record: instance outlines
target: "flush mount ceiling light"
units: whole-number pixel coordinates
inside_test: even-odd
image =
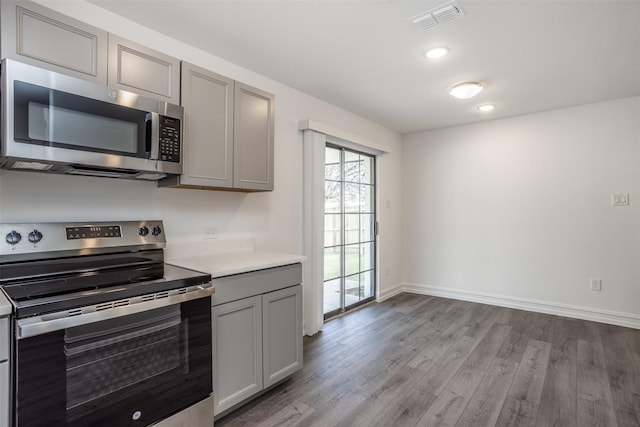
[[[464,82],[455,85],[449,89],[449,93],[454,97],[460,99],[467,99],[471,98],[476,95],[481,91],[482,91],[483,87],[479,82]]]
[[[430,59],[436,59],[441,58],[449,54],[450,50],[449,48],[444,46],[439,46],[441,47],[436,47],[429,50],[425,52],[425,56]]]
[[[493,111],[496,107],[494,104],[486,104],[479,106],[477,109],[482,112],[489,112]]]

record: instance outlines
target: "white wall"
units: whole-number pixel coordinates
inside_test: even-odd
[[[254,237],[258,249],[295,253],[302,253],[302,133],[297,130],[298,120],[312,119],[388,146],[393,152],[380,160],[381,177],[380,199],[389,200],[392,207],[381,212],[380,220],[385,224],[381,236],[381,265],[389,266],[390,274],[381,278],[382,289],[392,287],[401,281],[399,208],[402,202],[400,188],[401,136],[395,132],[246,69],[150,30],[84,1],[37,1],[49,8],[128,39],[275,94],[276,98],[275,149],[275,191],[267,193],[236,193],[197,190],[156,188],[154,183],[86,177],[74,177],[6,171],[0,171],[0,222],[98,220],[155,218],[164,219],[168,240],[175,243],[203,239],[205,228],[214,227],[221,237],[246,236]]]
[[[514,306],[518,306],[640,327],[640,97],[631,98],[404,136],[404,271],[405,289]],[[630,193],[631,203],[629,207],[612,207],[612,192]],[[602,278],[602,292],[590,291],[591,277]]]

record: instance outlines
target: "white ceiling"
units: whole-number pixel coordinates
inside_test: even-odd
[[[177,0],[133,1],[89,0],[95,4],[158,31],[403,133],[409,133],[613,99],[640,95],[640,0],[622,1],[528,1],[520,0],[500,1],[458,0],[466,16],[429,30],[417,30],[405,19],[439,5],[445,1],[320,1],[316,0],[280,1],[210,1]],[[471,100],[455,100],[446,91],[453,83],[477,79],[485,84],[485,90]],[[426,48],[444,44],[452,50],[449,56],[437,61],[424,59],[423,54]],[[494,103],[497,107],[493,113],[480,113],[475,108],[482,103]]]

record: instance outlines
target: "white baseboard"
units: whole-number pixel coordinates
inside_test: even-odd
[[[501,295],[462,290],[406,282],[389,290],[384,290],[384,298],[379,297],[377,301],[382,301],[394,295],[404,292],[435,296],[506,307],[555,315],[599,322],[640,329],[640,315],[596,309],[588,307],[568,305],[554,302],[544,301]]]
[[[385,300],[401,293],[404,292],[404,283],[399,283],[389,289],[385,289],[384,291],[380,292],[376,295],[376,302],[381,302]]]

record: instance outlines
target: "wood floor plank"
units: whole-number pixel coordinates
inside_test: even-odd
[[[541,427],[576,427],[576,380],[577,358],[577,321],[559,317],[554,333],[548,367],[536,424]]]
[[[495,324],[491,327],[482,340],[469,355],[460,368],[451,379],[426,413],[418,422],[417,426],[454,426],[457,422],[479,383],[480,383],[486,372],[509,333],[511,326]]]
[[[500,426],[516,426],[521,427],[534,426],[540,402],[551,349],[551,343],[535,340],[529,340],[521,361],[495,425]]]
[[[395,404],[388,410],[383,418],[374,425],[374,427],[387,427],[391,426],[398,427],[412,427],[416,426],[419,420],[433,403],[436,399],[436,395],[428,394],[416,390],[406,394],[403,399]]]
[[[578,426],[617,426],[609,381],[604,358],[604,353],[597,324],[592,322],[578,321],[577,357],[577,415],[576,420]]]
[[[473,426],[493,426],[496,422],[508,391],[518,367],[518,363],[508,360],[498,358],[494,358],[492,364],[488,369],[486,374],[476,389],[456,425],[460,427]]]
[[[640,372],[636,366],[634,357],[625,334],[626,328],[599,323],[599,327],[608,375],[616,417],[619,426],[632,427],[640,426]]]
[[[256,425],[256,427],[287,427],[296,426],[315,412],[314,409],[300,402],[294,402],[284,408],[272,416]]]

